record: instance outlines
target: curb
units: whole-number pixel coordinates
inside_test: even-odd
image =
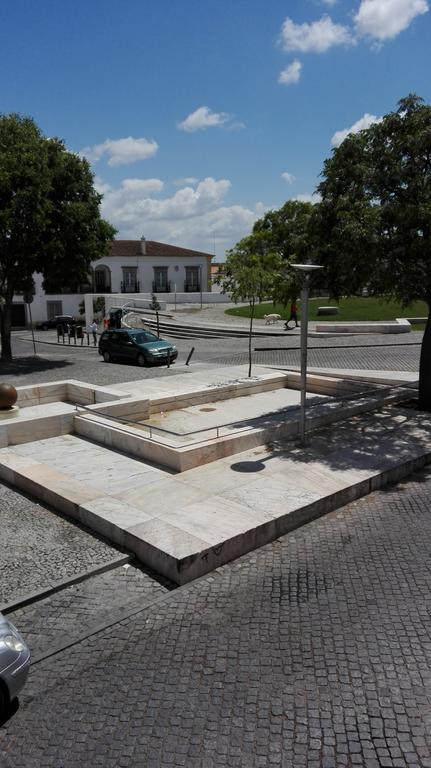
[[[97,351],[98,347],[93,345],[94,344],[89,345],[85,344],[81,345],[75,344],[64,344],[56,341],[52,341],[41,339],[35,337],[35,344],[41,344],[50,345],[62,348],[71,349],[82,350],[86,349],[87,350]],[[31,338],[22,337],[18,337],[20,341],[28,342],[32,342]]]
[[[36,652],[32,654],[31,667],[81,642],[142,612],[154,606],[162,604],[171,598],[173,594],[181,593],[192,588],[202,581],[210,579],[213,580],[215,575],[220,576],[218,567],[217,569],[181,586],[177,586],[158,597],[145,603],[130,603],[127,609],[113,613],[106,621],[95,625],[85,631],[85,633],[74,637],[68,636],[64,636],[64,640],[49,649]]]
[[[133,555],[123,555],[86,571],[81,572],[70,578],[56,582],[49,587],[45,589],[25,594],[18,600],[0,605],[0,613],[7,614],[13,611],[31,604],[58,592],[67,587],[84,581],[92,577],[109,571],[128,563],[133,559]]]
[[[388,347],[421,346],[423,342],[404,342],[400,343],[374,344],[357,344],[353,345],[349,344],[343,345],[323,345],[315,346],[307,345],[307,350],[336,349],[354,349],[371,348],[376,349],[383,347]],[[290,347],[264,347],[260,346],[258,347],[254,347],[254,351],[300,351],[300,346]]]

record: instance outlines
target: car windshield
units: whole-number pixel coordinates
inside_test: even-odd
[[[157,341],[159,340],[157,336],[150,332],[141,331],[129,335],[135,340],[136,343],[141,344]]]

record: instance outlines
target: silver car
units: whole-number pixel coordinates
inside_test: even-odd
[[[0,613],[0,718],[6,714],[10,703],[17,695],[25,684],[28,674],[30,663],[30,650],[14,625],[10,622]]]

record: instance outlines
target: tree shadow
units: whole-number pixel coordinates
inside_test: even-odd
[[[350,471],[380,472],[393,468],[418,456],[430,453],[431,413],[420,411],[396,403],[385,406],[376,407],[357,415],[347,415],[343,418],[306,433],[305,445],[300,445],[298,434],[277,436],[276,427],[283,428],[280,418],[286,411],[268,414],[259,421],[259,427],[274,430],[274,439],[261,446],[268,453],[255,461],[232,462],[231,469],[238,472],[260,473],[275,458],[299,464],[318,465],[323,469],[327,468],[335,473]],[[319,413],[330,414],[349,404],[348,400],[320,403]],[[308,420],[313,418],[313,407],[308,407]],[[246,422],[238,422],[238,426],[244,426]]]
[[[63,359],[55,360],[31,356],[33,357],[18,357],[10,361],[0,361],[0,376],[24,376],[34,372],[40,372],[64,368],[74,364],[72,361],[68,361]]]

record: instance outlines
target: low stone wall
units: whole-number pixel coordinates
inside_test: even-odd
[[[316,325],[316,332],[321,333],[350,333],[359,334],[382,333],[405,333],[411,331],[411,326],[409,321],[402,317],[394,322],[380,323],[340,323],[342,322],[319,324]]]

